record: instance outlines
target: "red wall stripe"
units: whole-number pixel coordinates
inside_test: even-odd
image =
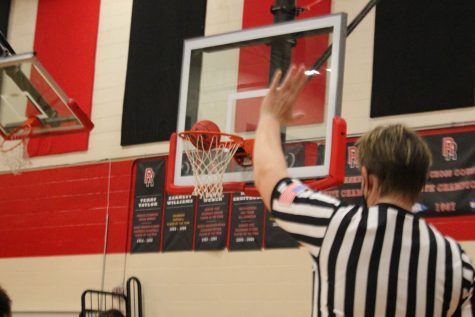
[[[65,1],[61,0],[39,0],[35,33],[34,48],[38,58],[48,71],[69,97],[74,99],[89,117],[91,113],[95,60],[97,39],[100,5],[100,0]],[[83,150],[87,150],[89,133],[84,132],[71,135],[63,135],[44,138],[36,138],[30,141],[28,150],[31,156],[64,153]]]
[[[109,216],[108,253],[127,252],[129,208],[133,161],[111,162],[109,179],[109,164],[106,163],[58,168],[27,172],[17,176],[9,174],[0,175],[0,246],[0,257],[14,257],[103,253],[107,200],[109,195]],[[110,180],[110,193],[108,190]]]
[[[109,174],[109,163],[47,169],[28,172],[16,176],[9,174],[0,175],[0,258],[63,255],[98,254],[103,253]],[[133,207],[134,161],[111,162],[110,179],[108,253],[124,253],[130,251],[130,235]],[[427,220],[445,234],[459,240],[475,240],[475,216],[459,216],[457,217],[431,218]]]
[[[475,240],[475,216],[459,216],[457,217],[447,217],[427,218],[426,220],[444,234],[449,236],[458,240]]]

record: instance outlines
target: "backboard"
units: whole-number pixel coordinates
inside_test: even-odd
[[[92,129],[93,124],[77,105],[74,101],[70,100],[38,61],[33,53],[13,55],[0,58],[0,134],[7,140],[14,130],[22,126],[29,118],[35,118],[30,137],[34,137],[49,134],[60,134]]]
[[[217,124],[222,132],[235,134],[246,139],[254,139],[261,99],[265,96],[270,79],[276,69],[286,70],[291,63],[298,64],[303,63],[308,69],[309,81],[296,105],[297,110],[302,110],[307,115],[282,130],[282,137],[291,177],[303,179],[318,179],[328,175],[330,167],[330,156],[332,149],[333,118],[340,115],[342,84],[346,31],[346,14],[335,14],[320,17],[294,21],[214,36],[186,40],[184,47],[177,132],[188,130],[197,122],[203,120],[210,120]],[[173,184],[180,186],[192,185],[194,181],[183,152],[183,141],[178,138],[176,145],[176,152]],[[244,167],[232,161],[224,175],[223,183],[253,183],[253,174],[252,167]],[[312,68],[331,44],[332,53],[329,59],[318,69]]]

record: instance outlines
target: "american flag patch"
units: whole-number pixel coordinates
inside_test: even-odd
[[[285,189],[281,194],[278,200],[279,202],[283,204],[288,205],[292,204],[296,196],[307,189],[307,187],[301,183],[295,182],[285,188]]]

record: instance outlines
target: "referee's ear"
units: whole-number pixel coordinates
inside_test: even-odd
[[[362,178],[361,185],[362,194],[365,199],[367,199],[368,191],[368,175],[367,170],[365,166],[362,166],[361,169],[361,174]]]
[[[374,206],[380,197],[379,181],[376,175],[370,174],[365,166],[361,166],[362,184],[362,193],[368,207]]]

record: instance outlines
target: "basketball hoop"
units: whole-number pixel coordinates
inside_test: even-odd
[[[20,126],[14,129],[0,140],[0,161],[10,169],[13,174],[19,174],[28,166],[32,164],[28,154],[27,148],[28,142],[32,132],[32,125],[38,119],[31,117]]]
[[[192,195],[198,196],[203,199],[221,198],[223,195],[223,177],[224,173],[239,147],[243,144],[243,139],[238,136],[221,132],[201,131],[186,131],[178,134],[183,140],[183,148],[191,165],[195,183],[194,189]]]

